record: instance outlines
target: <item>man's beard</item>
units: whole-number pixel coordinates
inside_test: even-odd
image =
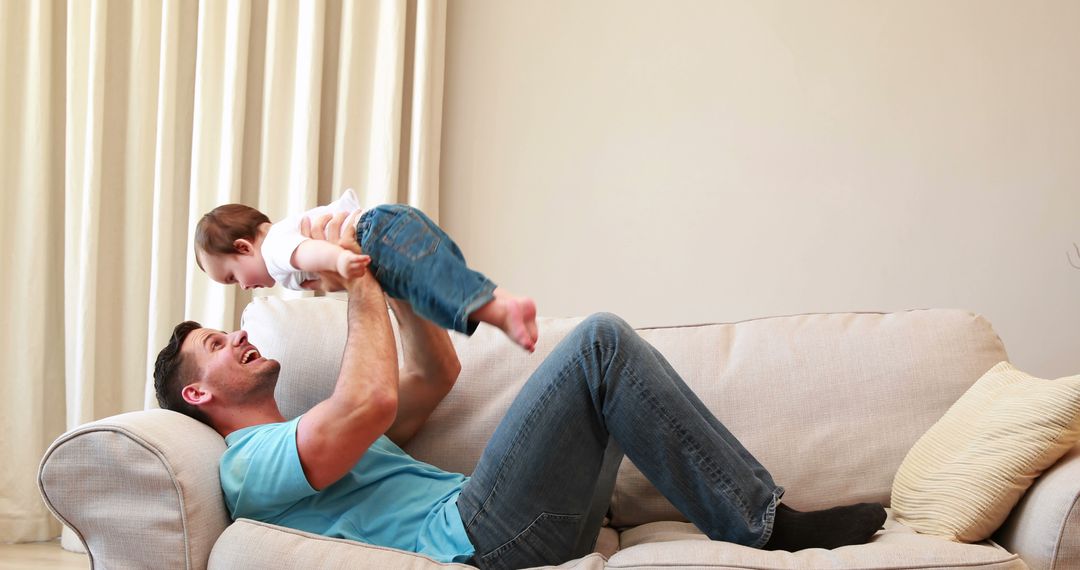
[[[258,371],[254,372],[253,378],[241,385],[232,384],[232,400],[238,402],[250,402],[268,397],[273,398],[280,370],[280,364],[276,361],[272,360],[263,364]]]

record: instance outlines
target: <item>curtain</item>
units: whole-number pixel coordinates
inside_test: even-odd
[[[195,266],[191,244],[194,224],[207,210],[225,202],[242,202],[259,208],[273,219],[332,200],[348,187],[355,188],[365,206],[388,202],[410,203],[437,219],[446,0],[227,0],[46,0],[0,2],[0,236],[8,273],[0,282],[4,326],[0,333],[0,543],[54,538],[60,529],[37,496],[36,471],[44,450],[63,431],[95,419],[155,405],[151,377],[154,358],[178,321],[191,318],[213,328],[233,329],[251,294],[209,281]],[[259,294],[291,295],[276,288]]]

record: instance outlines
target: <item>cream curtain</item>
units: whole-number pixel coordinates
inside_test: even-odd
[[[59,527],[40,502],[35,484],[36,468],[47,445],[65,429],[102,417],[153,405],[152,360],[177,322],[191,318],[213,327],[234,328],[249,297],[235,288],[213,284],[193,265],[190,232],[199,216],[218,204],[237,201],[257,206],[273,218],[334,199],[344,188],[355,187],[366,205],[405,201],[437,217],[445,0],[293,1],[0,0],[0,217],[6,273],[0,284],[4,323],[0,338],[0,543],[40,540],[57,536]]]

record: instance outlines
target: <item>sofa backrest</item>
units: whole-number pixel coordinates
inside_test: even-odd
[[[785,502],[796,508],[816,508],[857,501],[888,502],[893,475],[910,447],[983,372],[1007,357],[1001,341],[985,318],[962,311],[935,309],[887,313],[836,313],[767,318],[735,323],[640,329],[642,336],[659,349],[715,414],[773,474],[777,483],[787,488]],[[417,458],[454,472],[471,473],[487,441],[529,375],[581,318],[539,319],[540,339],[536,352],[529,356],[492,327],[481,326],[472,337],[451,333],[463,367],[457,385],[406,449]],[[324,297],[288,300],[259,298],[244,311],[243,326],[264,355],[281,360],[282,370],[276,395],[286,416],[296,416],[331,394],[338,370],[346,329],[344,301]],[[612,526],[631,526],[659,520],[684,520],[629,461],[623,461],[612,502]]]

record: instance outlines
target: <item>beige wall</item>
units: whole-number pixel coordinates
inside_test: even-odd
[[[1042,376],[1080,373],[1080,273],[1066,259],[1080,231],[1080,2],[972,1],[559,1],[455,0],[449,3],[441,178],[441,223],[458,239],[471,263],[510,289],[536,297],[544,316],[614,310],[637,326],[735,320],[787,313],[956,307],[983,313],[995,324],[1016,364]]]

